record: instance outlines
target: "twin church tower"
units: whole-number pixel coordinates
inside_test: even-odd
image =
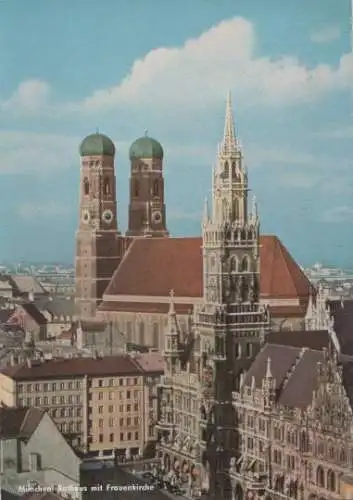
[[[106,136],[97,132],[85,138],[80,145],[81,166],[79,210],[79,222],[76,237],[76,313],[79,318],[86,319],[95,317],[97,306],[123,256],[131,238],[140,237],[163,237],[169,235],[166,226],[166,210],[164,200],[163,149],[159,142],[146,135],[136,140],[130,147],[129,154],[131,167],[130,184],[129,221],[125,237],[119,231],[116,190],[115,164],[115,147],[112,141]]]

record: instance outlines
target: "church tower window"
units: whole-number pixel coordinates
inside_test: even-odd
[[[158,180],[155,180],[153,184],[153,196],[158,197],[159,195],[159,184]]]
[[[134,196],[137,197],[139,196],[140,189],[139,182],[140,181],[136,180],[134,182]]]
[[[107,177],[104,179],[103,188],[104,195],[108,195],[111,194],[110,181],[111,180]]]
[[[85,196],[89,195],[90,187],[89,182],[87,178],[85,178],[83,182],[84,194]]]

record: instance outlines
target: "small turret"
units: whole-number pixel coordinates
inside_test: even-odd
[[[274,378],[272,374],[271,365],[271,359],[269,356],[267,360],[266,373],[262,383],[262,389],[263,393],[264,405],[265,410],[270,410],[275,401],[275,397],[276,383]]]
[[[167,331],[165,335],[165,341],[164,356],[168,369],[173,373],[175,369],[179,359],[180,351],[180,330],[175,309],[174,298],[174,292],[172,289],[170,292],[169,310],[168,315]]]

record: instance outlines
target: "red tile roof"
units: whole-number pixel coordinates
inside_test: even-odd
[[[97,358],[58,358],[47,360],[33,362],[31,367],[26,363],[8,367],[4,369],[0,372],[17,381],[26,380],[52,379],[59,378],[83,377],[85,375],[93,377],[138,375],[144,372],[140,366],[128,355],[109,356]]]
[[[167,297],[172,288],[176,297],[187,297],[196,298],[201,297],[203,292],[202,261],[202,239],[198,237],[191,238],[156,238],[136,239],[130,246],[121,264],[115,272],[109,285],[104,295],[137,295],[154,297],[159,296]],[[260,288],[262,298],[275,299],[282,299],[299,298],[307,301],[311,286],[307,278],[281,242],[275,235],[260,236],[260,251],[261,269]],[[101,308],[105,309],[104,300]]]

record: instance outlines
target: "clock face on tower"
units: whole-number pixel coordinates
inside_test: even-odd
[[[110,224],[113,220],[114,216],[112,211],[110,210],[105,210],[102,215],[102,218],[105,223]]]
[[[158,223],[160,223],[162,219],[162,215],[161,212],[157,211],[152,214],[153,222]]]
[[[90,221],[90,215],[89,210],[85,209],[82,212],[82,222],[86,224],[88,224]]]

